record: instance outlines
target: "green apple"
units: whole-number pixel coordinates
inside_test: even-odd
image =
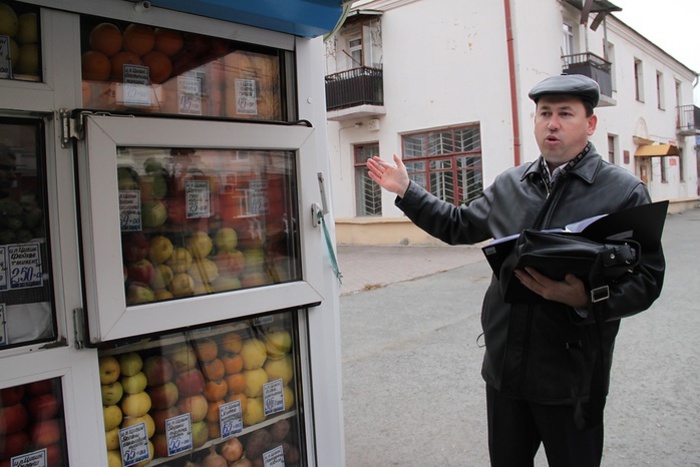
[[[148,382],[146,376],[143,372],[139,372],[134,375],[130,376],[122,377],[121,381],[124,391],[128,394],[135,394],[144,391],[146,387]]]
[[[230,251],[236,248],[238,243],[238,239],[236,231],[232,228],[228,227],[218,229],[215,235],[214,241],[216,246],[219,251]]]
[[[116,382],[101,385],[102,402],[104,406],[109,406],[117,404],[122,398],[124,391],[121,382],[115,381]]]
[[[143,366],[143,361],[141,356],[136,352],[127,352],[119,356],[119,360],[121,371],[121,376],[132,376],[140,372]]]
[[[212,252],[213,244],[211,237],[205,231],[196,231],[188,238],[187,245],[188,250],[189,250],[194,258],[205,258]]]

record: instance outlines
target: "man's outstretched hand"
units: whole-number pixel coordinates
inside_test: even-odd
[[[366,163],[369,177],[376,182],[383,188],[394,193],[400,197],[403,197],[409,185],[409,177],[405,166],[400,158],[396,155],[393,155],[394,165],[388,162],[378,156],[368,159]]]

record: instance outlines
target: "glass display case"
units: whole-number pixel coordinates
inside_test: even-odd
[[[9,1],[0,4],[0,79],[9,79],[25,81],[42,81],[42,56],[40,31],[40,13],[38,7],[24,3]]]
[[[100,350],[99,367],[108,458],[125,466],[142,464],[175,466],[196,465],[296,465],[304,458],[304,430],[300,407],[299,360],[296,313],[288,311],[190,330],[165,334],[126,346],[105,347]]]

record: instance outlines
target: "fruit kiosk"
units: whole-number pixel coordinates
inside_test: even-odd
[[[0,0],[0,467],[9,466],[337,466],[344,465],[340,372],[338,283],[328,189],[322,184],[328,173],[321,35],[333,29],[341,14],[341,0],[287,0],[282,8],[276,1],[168,0]]]

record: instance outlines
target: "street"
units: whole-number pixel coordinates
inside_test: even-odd
[[[382,286],[340,296],[346,459],[348,467],[405,466],[488,466],[484,384],[480,372],[483,349],[479,347],[481,300],[491,277],[487,262],[479,259],[445,271],[395,283],[385,276]],[[646,312],[624,319],[618,336],[606,414],[606,436],[603,465],[612,467],[649,466],[665,467],[700,466],[700,305],[700,280],[698,273],[700,209],[667,216],[663,239],[668,269],[661,298]],[[416,254],[416,248],[396,249],[396,255]],[[541,448],[536,463],[538,467],[548,465]],[[456,255],[472,254],[461,247],[452,247]],[[344,256],[341,251],[338,258],[342,269]]]

